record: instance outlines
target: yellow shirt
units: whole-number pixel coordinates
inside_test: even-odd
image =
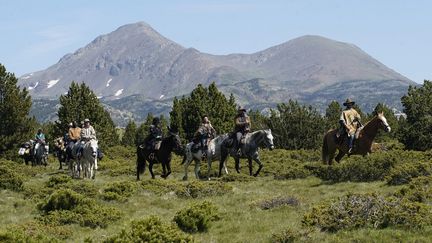
[[[355,109],[351,108],[352,109],[347,109],[342,112],[340,119],[342,121],[344,121],[347,126],[349,130],[347,131],[349,135],[353,135],[355,132],[358,126],[358,124],[357,120],[360,121],[360,116],[358,112]]]

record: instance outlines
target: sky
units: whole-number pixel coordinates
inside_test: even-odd
[[[379,0],[260,0],[222,0],[218,1],[206,0],[163,0],[156,1],[134,0],[123,1],[105,0],[72,0],[68,1],[48,0],[29,1],[19,0],[1,0],[0,5],[0,63],[18,76],[44,69],[58,62],[61,57],[84,46],[100,35],[111,32],[123,25],[143,21],[150,25],[161,34],[185,47],[192,47],[204,52],[214,54],[245,53],[253,53],[304,35],[318,35],[339,41],[348,42],[354,44],[385,65],[418,83],[422,83],[424,79],[432,80],[432,20],[431,15],[432,1],[424,0]]]

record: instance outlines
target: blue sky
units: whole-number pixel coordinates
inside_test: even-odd
[[[432,80],[432,18],[431,20],[432,1],[372,0],[331,0],[257,1],[225,0],[219,1],[201,0],[143,1],[77,0],[69,1],[47,0],[30,1],[16,0],[5,0],[0,3],[0,61],[10,72],[14,72],[18,76],[46,68],[56,63],[63,55],[70,53],[87,44],[99,35],[111,32],[123,24],[145,21],[164,36],[186,47],[193,47],[201,51],[216,54],[241,53],[252,53],[303,35],[319,35],[340,41],[353,43],[389,67],[418,83],[426,79]]]

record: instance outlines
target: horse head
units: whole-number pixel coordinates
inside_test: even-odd
[[[377,118],[379,121],[380,128],[381,128],[386,132],[390,132],[391,130],[391,128],[388,123],[386,118],[385,117],[383,112],[381,112],[377,114]]]
[[[270,148],[268,149],[273,150],[275,147],[273,141],[274,137],[273,137],[271,129],[266,129],[265,131],[264,129],[265,135],[264,141],[265,143],[267,148]]]
[[[95,157],[97,156],[98,144],[98,140],[94,139],[91,139],[89,142],[89,147],[91,148],[92,152],[92,156]]]

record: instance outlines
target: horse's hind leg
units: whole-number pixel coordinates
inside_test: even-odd
[[[211,167],[212,161],[210,156],[208,156],[207,159],[208,168],[207,173],[207,180],[209,180],[212,178],[210,177],[211,171]]]
[[[184,180],[188,180],[188,168],[190,164],[190,163],[193,161],[188,158],[185,162],[184,165],[184,169],[185,173],[183,179]]]
[[[195,162],[195,168],[194,170],[196,179],[200,179],[199,173],[200,171],[200,160],[196,159],[194,160]]]
[[[235,162],[235,168],[238,174],[239,172],[240,174],[240,159],[237,157],[234,158]]]
[[[151,175],[151,178],[154,179],[155,179],[155,177],[153,171],[153,161],[150,160],[149,163],[149,171]]]

